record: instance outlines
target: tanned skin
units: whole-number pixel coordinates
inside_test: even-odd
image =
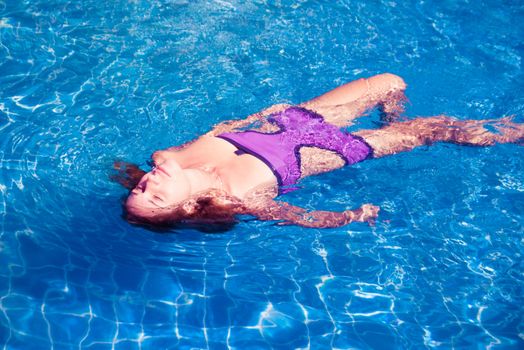
[[[115,179],[131,190],[125,204],[128,219],[133,222],[155,225],[167,225],[175,223],[224,223],[233,222],[238,214],[252,215],[261,220],[272,220],[282,224],[292,224],[315,228],[338,227],[353,222],[363,222],[374,223],[380,208],[371,204],[364,204],[360,208],[338,212],[328,211],[309,211],[274,198],[278,196],[277,179],[267,165],[257,158],[249,154],[238,155],[236,146],[215,136],[222,133],[249,129],[261,132],[275,132],[279,128],[267,121],[269,115],[285,110],[291,105],[278,104],[240,120],[225,121],[215,126],[211,131],[188,143],[155,152],[152,156],[155,167],[147,173],[128,163],[114,163],[119,172]],[[435,116],[400,121],[404,103],[406,85],[402,78],[392,74],[386,73],[364,79],[360,79],[341,86],[318,97],[298,105],[323,115],[326,122],[341,128],[351,125],[355,119],[364,115],[373,108],[380,108],[383,125],[377,129],[360,130],[352,134],[362,137],[373,149],[373,156],[377,158],[411,150],[419,146],[442,142],[473,146],[490,146],[498,143],[521,142],[524,138],[524,124],[512,122],[511,118],[476,120],[459,120],[446,116]],[[344,167],[344,161],[336,153],[312,147],[302,147],[300,151],[302,178]],[[497,131],[492,132],[487,129],[488,125]]]

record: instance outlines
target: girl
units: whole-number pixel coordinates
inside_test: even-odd
[[[263,220],[277,220],[281,224],[295,224],[307,227],[338,227],[355,221],[373,223],[380,209],[372,204],[364,204],[361,208],[339,212],[321,211],[308,211],[273,198],[294,189],[294,185],[304,177],[325,172],[368,159],[382,157],[440,141],[472,146],[488,146],[498,143],[517,142],[524,138],[524,124],[514,123],[508,118],[493,120],[459,120],[445,116],[439,116],[397,121],[403,110],[405,83],[401,77],[386,73],[346,84],[298,106],[278,104],[241,120],[228,121],[218,124],[208,133],[186,144],[158,151],[152,155],[153,169],[146,173],[134,165],[120,162],[115,164],[119,174],[114,178],[131,190],[125,202],[126,218],[133,223],[160,226],[178,224],[198,224],[235,223],[235,215],[248,214]],[[339,129],[352,125],[352,121],[378,105],[384,124],[380,129],[362,130],[350,134]],[[491,125],[498,133],[488,131],[483,125]]]

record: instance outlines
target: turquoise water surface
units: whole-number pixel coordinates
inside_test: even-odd
[[[303,181],[300,189],[281,198],[309,209],[342,210],[370,202],[382,207],[376,226],[355,224],[335,229],[310,229],[245,219],[228,231],[210,235],[187,228],[161,234],[130,225],[122,218],[121,201],[126,191],[108,179],[115,158],[144,165],[153,151],[190,140],[220,121],[243,117],[275,103],[299,103],[351,80],[387,71],[403,76],[408,85],[407,116],[426,116],[444,113],[464,120],[516,115],[516,121],[524,122],[524,4],[520,1],[242,1],[128,0],[124,1],[0,0],[0,344],[3,349],[328,349],[422,349],[516,349],[524,347],[524,219],[524,148],[510,144],[481,148],[441,144],[390,157],[372,160]],[[376,127],[376,112],[355,128]]]

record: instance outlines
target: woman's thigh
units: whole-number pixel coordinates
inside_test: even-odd
[[[335,152],[315,147],[301,147],[299,151],[301,171],[302,178],[308,176],[331,171],[342,167],[346,164],[341,156]]]
[[[406,85],[402,78],[393,74],[385,73],[366,78],[362,78],[340,86],[324,94],[304,103],[300,104],[300,106],[313,110],[324,116],[326,121],[339,127],[343,127],[351,125],[353,120],[361,116],[371,109],[380,104],[390,103],[396,105],[404,100],[403,93],[406,87]]]

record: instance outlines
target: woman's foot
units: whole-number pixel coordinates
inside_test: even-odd
[[[520,145],[524,145],[524,123],[515,123],[512,116],[498,119],[490,119],[474,121],[473,120],[465,121],[455,121],[454,125],[458,126],[454,135],[453,136],[453,142],[461,144],[476,146],[490,146],[499,143],[515,143]]]
[[[377,104],[379,109],[381,121],[389,123],[390,122],[398,121],[400,117],[404,112],[404,106],[407,99],[404,92],[407,86],[403,79],[396,75],[389,73],[384,73],[369,78],[366,80],[367,84],[367,95],[369,100],[374,102],[370,103],[370,105]]]
[[[387,123],[398,121],[401,119],[401,115],[405,112],[405,104],[408,100],[404,93],[404,90],[394,90],[387,94],[384,101],[379,106],[380,120]]]

